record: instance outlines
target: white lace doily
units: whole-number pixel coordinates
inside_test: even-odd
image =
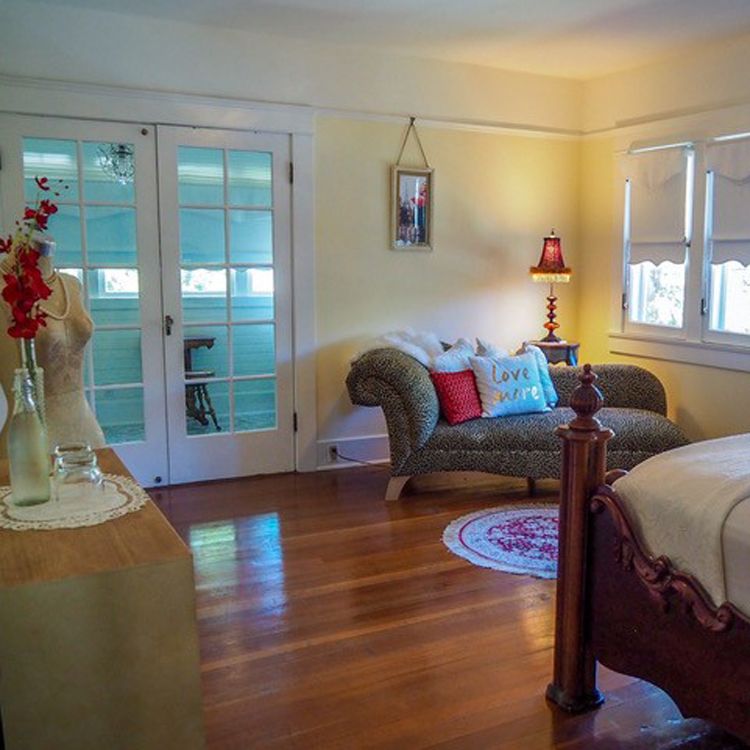
[[[148,497],[144,490],[129,478],[105,473],[102,490],[96,490],[95,497],[79,498],[62,495],[58,500],[53,486],[53,498],[48,502],[39,505],[24,507],[14,506],[11,497],[11,488],[7,486],[0,486],[0,527],[16,530],[37,530],[66,529],[97,525],[138,510],[145,506]]]

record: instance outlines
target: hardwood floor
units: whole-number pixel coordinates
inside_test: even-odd
[[[451,520],[470,511],[527,498],[525,481],[499,479],[468,486],[425,489],[387,506],[382,500],[388,476],[385,470],[369,467],[314,474],[261,477],[153,491],[152,496],[194,551],[205,713],[210,750],[322,749],[441,750],[579,749],[739,748],[744,746],[699,721],[683,721],[668,697],[648,684],[601,670],[607,704],[597,712],[572,718],[550,708],[542,697],[551,673],[554,583],[478,568],[450,554],[442,545],[441,532]],[[557,486],[542,484],[536,500],[554,500]]]

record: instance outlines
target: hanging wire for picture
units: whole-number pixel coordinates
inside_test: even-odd
[[[411,115],[409,124],[407,127],[396,164],[396,166],[400,166],[404,151],[408,141],[409,136],[413,132],[420,150],[421,155],[426,169],[431,169],[415,123],[416,118]]]

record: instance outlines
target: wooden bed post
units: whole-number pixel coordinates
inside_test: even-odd
[[[604,428],[594,416],[603,404],[602,394],[594,384],[596,377],[587,363],[580,377],[581,383],[571,396],[570,405],[577,415],[568,425],[557,427],[556,434],[563,440],[559,532],[558,571],[553,682],[547,687],[547,698],[568,712],[582,712],[596,707],[604,701],[596,685],[596,664],[589,645],[585,625],[585,617],[588,605],[586,572],[589,525],[588,500],[593,489],[604,482],[606,467],[606,444],[613,434],[611,430]]]

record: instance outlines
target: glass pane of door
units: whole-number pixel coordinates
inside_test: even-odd
[[[177,152],[181,295],[183,318],[186,429],[189,436],[270,429],[276,427],[275,318],[273,261],[273,154],[257,151],[179,145]]]
[[[137,231],[136,226],[134,143],[128,143],[42,138],[23,138],[23,167],[27,201],[36,200],[34,176],[46,175],[56,181],[60,211],[49,220],[49,231],[60,240],[56,263],[61,270],[77,277],[82,285],[85,304],[95,324],[95,333],[85,366],[86,395],[111,446],[145,440]]]

